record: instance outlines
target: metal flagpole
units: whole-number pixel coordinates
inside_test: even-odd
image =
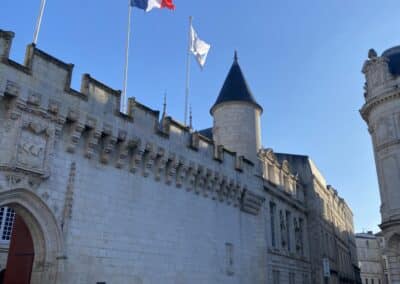
[[[130,44],[131,28],[132,8],[133,8],[131,4],[131,0],[128,1],[129,4],[128,21],[127,37],[126,39],[125,56],[125,63],[124,74],[123,91],[121,99],[121,110],[123,113],[127,113],[127,87],[128,77],[129,57]]]
[[[187,56],[186,75],[186,83],[185,98],[185,102],[184,121],[184,125],[187,126],[188,103],[189,96],[190,80],[190,70],[191,42],[192,41],[191,37],[192,31],[191,33],[192,25],[192,16],[190,16],[189,19],[189,32],[188,45]]]
[[[35,44],[37,44],[39,34],[42,20],[44,12],[44,11],[46,4],[46,0],[41,0],[41,4],[39,13],[39,17],[38,17],[34,33],[34,37],[33,42]]]

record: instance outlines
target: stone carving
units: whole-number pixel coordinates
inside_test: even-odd
[[[95,152],[95,148],[98,144],[99,140],[102,134],[94,129],[93,129],[89,131],[89,134],[87,139],[86,146],[85,157],[88,157],[86,158],[91,159],[93,156]]]
[[[374,49],[370,49],[368,52],[368,58],[371,59],[376,58],[378,56],[376,51]]]
[[[27,104],[28,103],[35,106],[39,106],[41,101],[41,95],[36,93],[31,93],[28,98]]]
[[[170,154],[168,158],[166,163],[165,174],[165,182],[167,185],[171,185],[173,180],[174,175],[175,176],[177,172],[178,164],[177,165],[175,154]]]
[[[165,150],[163,148],[159,148],[156,154],[155,154],[154,173],[154,177],[156,181],[160,181],[162,176],[162,174],[165,170],[166,166],[166,159],[164,158],[165,154]]]
[[[124,164],[125,164],[127,159],[129,155],[129,151],[131,147],[130,147],[129,143],[125,141],[122,141],[119,143],[118,156],[116,164],[116,167],[120,169],[123,168]]]
[[[184,161],[181,157],[180,160],[179,160],[176,172],[176,184],[178,188],[182,187],[184,185],[185,181],[186,174],[188,170],[184,163]]]
[[[111,154],[117,141],[117,138],[111,135],[107,135],[103,140],[103,148],[100,158],[101,163],[106,164],[108,164],[111,156]]]
[[[67,231],[67,225],[69,221],[72,217],[72,210],[74,193],[74,189],[76,170],[76,163],[74,162],[72,163],[71,163],[69,176],[65,198],[63,213],[61,223],[61,228],[64,233]]]
[[[204,188],[205,182],[205,175],[203,166],[198,166],[197,169],[195,185],[195,192],[196,194],[200,194],[201,190]]]
[[[142,173],[144,177],[148,177],[152,169],[154,164],[155,156],[153,149],[154,148],[153,144],[149,143],[147,143],[144,151],[142,157]]]
[[[56,101],[50,100],[48,106],[48,111],[52,114],[58,114],[60,107],[60,103]]]
[[[133,139],[128,142],[128,147],[131,149],[132,153],[131,159],[129,167],[131,172],[135,174],[140,166],[142,160],[142,156],[145,150],[141,149],[141,140],[137,139]]]
[[[30,122],[24,121],[21,129],[18,141],[16,153],[16,166],[19,168],[40,174],[44,175],[47,170],[46,165],[49,148],[48,146],[49,142],[49,138],[54,138],[54,132],[48,126],[37,121]]]
[[[36,191],[38,188],[41,182],[40,178],[28,174],[18,173],[7,173],[5,174],[6,178],[6,185],[4,189],[7,190],[16,188],[20,188],[27,189],[31,191]]]
[[[213,188],[212,195],[212,199],[215,200],[217,199],[220,189],[220,176],[219,172],[214,172]]]
[[[371,56],[373,57],[365,63],[362,71],[366,75],[367,81],[367,85],[368,89],[374,88],[383,84],[392,78],[392,76],[389,71],[388,63],[388,59],[384,57],[375,57]],[[374,55],[372,51],[370,55]]]
[[[211,192],[212,192],[213,188],[213,171],[211,169],[207,169],[206,172],[205,179],[204,183],[205,181],[204,189],[203,193],[204,197],[208,197]]]
[[[84,124],[82,124],[78,122],[75,122],[71,124],[70,133],[70,141],[68,145],[67,146],[67,151],[71,153],[75,153],[75,149],[81,137],[82,131],[83,131],[85,127]],[[70,112],[70,116],[76,117],[75,116],[75,112]]]
[[[187,191],[191,191],[195,188],[196,184],[197,168],[196,164],[194,162],[190,162],[187,172],[187,185],[186,189]]]

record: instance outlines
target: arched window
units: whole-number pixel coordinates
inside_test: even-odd
[[[3,243],[8,243],[10,242],[13,225],[15,217],[15,213],[13,209],[8,207],[3,207],[1,208],[0,209],[0,242]]]

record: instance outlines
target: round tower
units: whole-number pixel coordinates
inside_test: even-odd
[[[245,156],[249,160],[256,163],[257,159],[257,154],[261,147],[261,132],[260,119],[263,109],[255,100],[248,86],[238,62],[237,52],[235,52],[234,62],[229,72],[217,99],[210,111],[214,119],[213,128],[213,140],[216,145],[222,145],[227,149],[235,152],[239,155]]]
[[[389,49],[380,56],[373,50],[369,50],[368,59],[365,63],[362,70],[366,77],[365,92],[365,103],[360,112],[367,125],[372,138],[376,167],[378,176],[381,200],[381,211],[382,221],[381,228],[387,243],[387,251],[390,269],[389,273],[391,277],[392,283],[400,284],[400,87],[400,46]]]

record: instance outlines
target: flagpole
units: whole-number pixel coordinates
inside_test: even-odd
[[[124,73],[123,90],[121,100],[121,110],[123,113],[127,113],[127,89],[128,77],[129,57],[130,43],[131,31],[131,27],[132,9],[131,0],[128,1],[129,4],[128,19],[128,24],[126,41],[125,52],[125,64]]]
[[[189,96],[190,80],[190,62],[191,42],[191,36],[192,20],[192,16],[190,16],[189,19],[189,25],[188,44],[187,56],[186,73],[186,81],[185,100],[184,120],[184,125],[187,126],[188,103]]]
[[[34,33],[34,37],[33,42],[36,46],[37,43],[39,34],[42,20],[44,12],[44,11],[46,4],[46,0],[41,0],[41,4],[39,12],[39,17],[38,17]]]

